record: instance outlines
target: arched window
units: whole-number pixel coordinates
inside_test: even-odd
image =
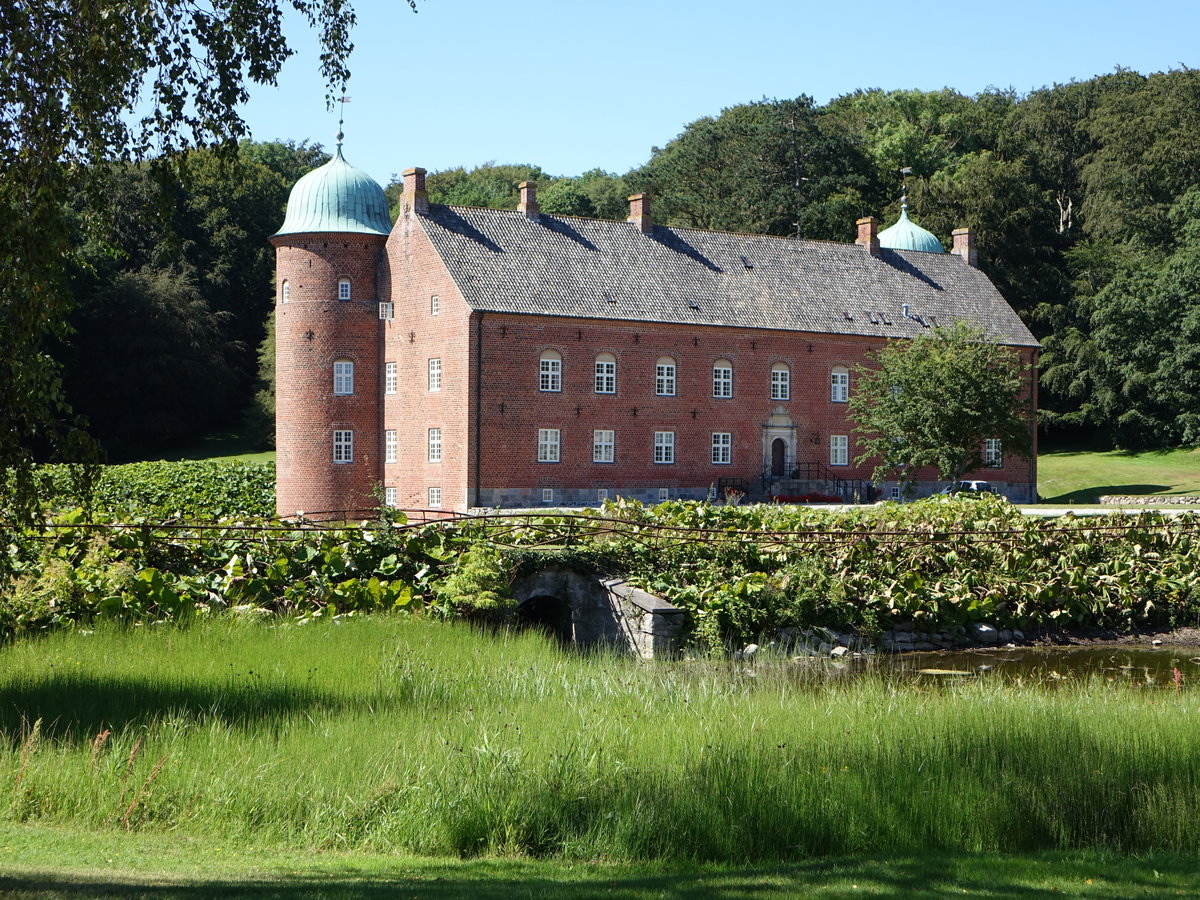
[[[602,353],[597,355],[595,362],[595,393],[604,394],[614,394],[616,390],[616,357],[610,353]]]
[[[830,397],[831,402],[840,403],[848,403],[850,376],[848,368],[844,366],[836,366],[831,370]]]
[[[541,354],[539,365],[539,390],[545,392],[562,392],[562,357],[557,351],[549,350]]]
[[[655,382],[655,391],[657,396],[674,396],[676,392],[676,365],[675,360],[669,357],[661,357],[656,361]]]
[[[728,360],[722,359],[715,362],[713,368],[713,398],[731,398],[733,394],[733,374],[732,363]]]
[[[771,375],[771,400],[790,400],[790,367],[785,363],[776,363],[772,366]]]
[[[349,279],[341,279],[338,284],[338,297],[339,301],[349,301],[351,298],[351,283]]]
[[[290,298],[290,286],[288,280],[282,280],[281,289],[281,303],[288,303]]]
[[[354,363],[349,360],[336,360],[333,365],[333,394],[338,395],[350,395],[354,393]]]

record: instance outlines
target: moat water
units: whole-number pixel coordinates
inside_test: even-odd
[[[1023,647],[1000,649],[915,653],[876,658],[869,664],[874,668],[921,679],[990,678],[1004,681],[1053,683],[1060,681],[1096,678],[1133,684],[1169,686],[1200,681],[1200,647],[1087,647]]]

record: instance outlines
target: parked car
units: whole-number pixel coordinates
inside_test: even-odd
[[[962,493],[971,493],[975,494],[986,493],[993,493],[993,490],[989,482],[980,480],[961,480],[939,491],[937,495],[943,495],[950,496]]]

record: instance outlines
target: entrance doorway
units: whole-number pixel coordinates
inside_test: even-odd
[[[786,449],[786,442],[781,438],[775,438],[771,444],[771,474],[775,477],[783,477],[785,473]]]

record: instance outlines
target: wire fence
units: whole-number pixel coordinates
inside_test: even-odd
[[[181,542],[253,537],[263,542],[288,544],[313,534],[351,535],[367,531],[400,533],[432,528],[474,540],[482,540],[498,548],[523,549],[570,547],[585,541],[621,540],[651,546],[705,545],[710,546],[752,544],[760,548],[794,548],[823,545],[842,546],[864,542],[880,547],[922,544],[937,546],[997,543],[1016,545],[1036,539],[1069,535],[1089,539],[1118,539],[1136,531],[1181,535],[1200,533],[1200,516],[1181,516],[1150,523],[1140,516],[1131,521],[1045,520],[1023,527],[945,529],[923,522],[910,529],[818,527],[782,530],[737,528],[722,523],[687,525],[573,513],[507,513],[461,514],[438,510],[409,509],[394,521],[387,517],[354,521],[316,519],[333,513],[316,513],[312,519],[295,520],[275,519],[255,522],[199,521],[46,523],[41,537],[50,539],[66,531],[137,532],[149,538],[156,534],[170,535],[170,540]]]

